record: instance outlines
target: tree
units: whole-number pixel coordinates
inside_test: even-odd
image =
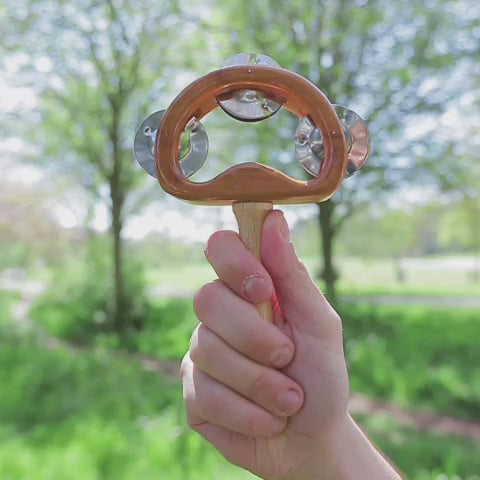
[[[212,19],[217,22],[218,35],[226,46],[224,55],[228,56],[239,51],[260,51],[274,57],[284,68],[288,68],[308,78],[322,90],[332,102],[349,106],[362,115],[369,126],[373,140],[373,153],[367,167],[353,179],[345,183],[333,198],[318,205],[322,245],[323,268],[321,274],[326,286],[326,294],[334,302],[336,273],[333,263],[334,241],[343,224],[355,211],[372,201],[379,201],[383,193],[402,187],[405,182],[414,182],[420,178],[416,160],[419,155],[413,145],[426,145],[429,139],[428,130],[418,133],[412,125],[421,125],[427,115],[441,111],[443,101],[450,96],[438,86],[433,94],[428,94],[429,80],[448,83],[448,76],[463,48],[459,32],[468,23],[474,26],[474,21],[465,19],[459,8],[466,3],[460,0],[410,3],[375,0],[352,2],[347,0],[279,3],[269,0],[254,3],[245,0],[225,5],[226,20],[219,14]],[[421,172],[431,176],[431,167],[427,167]],[[452,13],[445,16],[446,8]],[[443,38],[451,39],[447,45]],[[222,29],[219,23],[229,26]]]
[[[31,0],[20,2],[8,1],[9,16],[3,33],[10,58],[16,58],[23,67],[19,78],[36,90],[39,103],[36,114],[21,112],[16,118],[18,127],[38,149],[30,160],[47,163],[56,176],[64,175],[70,179],[70,189],[80,189],[87,194],[87,202],[104,202],[108,207],[110,222],[113,296],[112,318],[116,331],[123,332],[129,329],[129,294],[126,282],[122,233],[127,213],[139,206],[145,198],[144,175],[135,164],[132,153],[133,135],[141,119],[169,94],[165,89],[173,71],[177,72],[177,50],[185,49],[178,25],[182,20],[185,31],[191,36],[195,25],[174,2],[162,2],[131,0],[122,2],[90,0],[75,2],[47,0]]]
[[[465,25],[465,19],[458,7],[466,2],[458,1],[417,2],[406,6],[404,2],[385,2],[381,0],[367,0],[363,2],[335,1],[294,2],[279,4],[270,0],[253,4],[245,0],[231,5],[226,11],[227,21],[219,14],[212,19],[229,27],[223,28],[217,26],[228,56],[237,51],[259,51],[271,55],[284,67],[293,70],[309,79],[323,90],[331,101],[349,106],[360,113],[366,120],[371,131],[374,147],[372,157],[364,171],[343,186],[333,198],[318,205],[322,244],[323,270],[321,275],[325,281],[327,295],[334,301],[336,275],[333,263],[333,249],[334,239],[345,221],[361,207],[374,199],[380,200],[380,192],[387,192],[419,177],[418,172],[414,172],[416,161],[412,145],[429,141],[428,132],[408,136],[401,132],[414,123],[420,124],[426,115],[441,110],[442,101],[449,95],[440,89],[433,95],[425,95],[431,78],[447,80],[449,69],[462,52],[462,44],[454,35],[458,28]],[[446,36],[453,39],[447,46],[442,39]],[[445,15],[445,9],[450,11],[451,15]]]
[[[2,241],[2,248],[0,254],[0,269],[4,267],[27,267],[39,261],[53,263],[62,259],[61,252],[65,250],[66,236],[52,214],[49,208],[50,200],[44,189],[34,186],[14,184],[13,182],[2,180],[0,184],[0,237]]]

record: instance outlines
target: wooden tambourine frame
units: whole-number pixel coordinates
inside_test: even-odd
[[[321,202],[331,197],[340,186],[345,176],[347,164],[347,146],[340,121],[328,99],[316,86],[301,76],[283,69],[259,66],[236,66],[221,69],[210,73],[192,83],[175,99],[166,112],[161,122],[156,139],[155,158],[157,177],[164,190],[177,197],[190,202],[202,204],[229,205],[238,202],[271,202],[279,204]],[[219,106],[217,100],[241,89],[261,90],[266,97],[277,102],[300,118],[308,117],[322,133],[325,155],[318,177],[307,181],[296,180],[273,168],[257,163],[243,163],[230,168],[211,180],[199,183],[191,182],[185,177],[180,168],[178,147],[181,135],[189,121],[194,117],[199,120]]]
[[[261,233],[263,222],[273,203],[286,204],[321,202],[331,197],[340,186],[345,176],[347,165],[347,146],[341,123],[330,102],[320,90],[305,78],[284,69],[260,66],[233,66],[214,71],[190,84],[173,102],[163,116],[156,138],[155,153],[155,163],[158,180],[165,191],[181,199],[197,204],[232,205],[239,227],[240,236],[245,245],[260,259]],[[268,98],[280,104],[300,118],[308,117],[314,125],[321,130],[325,153],[320,172],[316,178],[306,181],[296,180],[273,168],[257,163],[244,163],[232,167],[211,180],[199,183],[189,181],[182,172],[179,163],[179,150],[180,138],[188,122],[194,117],[199,121],[210,112],[219,106],[218,101],[230,97],[233,92],[244,89],[259,90]],[[263,319],[273,321],[271,303],[267,302],[257,306]]]

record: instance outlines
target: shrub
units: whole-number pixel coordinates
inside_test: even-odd
[[[117,332],[114,314],[114,289],[111,262],[107,245],[103,239],[89,241],[84,253],[55,270],[49,287],[33,306],[31,314],[35,321],[47,330],[50,334],[79,343],[90,343],[97,334],[114,333],[124,338],[130,329],[141,329],[148,313],[148,306],[145,295],[145,287],[141,265],[134,259],[125,257],[123,278],[124,284],[123,311],[127,319],[125,331]]]

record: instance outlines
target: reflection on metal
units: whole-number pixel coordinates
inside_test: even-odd
[[[343,128],[347,144],[348,158],[346,177],[350,177],[359,171],[367,161],[370,153],[370,137],[367,125],[359,115],[353,111],[345,107],[338,105],[334,105],[335,110],[339,118]]]
[[[367,126],[360,116],[353,111],[339,105],[333,105],[342,126],[346,141],[348,155],[347,167],[345,177],[350,177],[356,173],[366,162],[368,158],[370,150],[370,138]],[[305,117],[300,120],[295,133],[295,149],[298,160],[308,173],[315,177],[319,175],[325,155],[325,153],[321,131],[314,125],[308,117]]]
[[[260,90],[250,89],[242,89],[231,92],[217,99],[219,105],[230,116],[238,120],[246,122],[254,122],[263,120],[275,114],[281,108],[281,103],[278,103],[271,99],[268,99],[264,92]],[[234,56],[225,61],[222,67],[241,66],[255,65],[266,66],[274,68],[280,68],[280,65],[274,60],[268,56],[254,53],[242,53]]]
[[[206,160],[208,151],[208,138],[204,127],[196,118],[192,118],[187,124],[185,129],[180,139],[179,152],[179,162],[182,172],[187,178],[194,174],[202,167]],[[134,142],[134,152],[136,160],[145,171],[153,177],[157,178],[155,163],[155,142],[158,129],[165,112],[165,109],[152,114],[145,119],[140,126],[136,134]]]

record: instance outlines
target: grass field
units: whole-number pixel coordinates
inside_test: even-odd
[[[460,259],[432,258],[404,259],[403,263],[404,267],[405,283],[400,283],[396,280],[394,266],[392,261],[384,259],[339,258],[337,264],[341,276],[338,286],[340,293],[349,294],[372,294],[445,295],[451,295],[480,296],[480,283],[472,283],[471,272]],[[167,266],[160,269],[152,269],[147,272],[147,281],[152,287],[164,292],[191,292],[217,276],[205,260],[204,262]],[[318,259],[304,258],[303,260],[312,276],[318,271]]]
[[[0,398],[0,479],[5,480],[97,480],[178,479],[247,480],[255,477],[228,464],[212,449],[186,428],[178,380],[143,370],[138,361],[120,354],[114,347],[118,344],[114,336],[99,336],[87,350],[77,351],[60,347],[50,350],[29,332],[16,332],[9,320],[9,311],[19,297],[15,294],[0,292],[0,380],[2,387]],[[480,325],[479,310],[396,306],[346,305],[339,310],[344,320],[345,347],[353,391],[389,401],[408,409],[431,411],[466,419],[479,419],[480,413],[480,354],[478,343]],[[362,416],[357,417],[375,441],[398,465],[410,480],[479,480],[480,458],[477,445],[470,439],[423,432],[395,424],[391,418],[382,415]],[[191,331],[196,322],[190,300],[162,298],[154,301],[144,330],[130,338],[130,348],[163,359],[179,359],[187,347]],[[175,286],[179,291],[193,289],[215,276],[206,263],[188,265],[183,270],[174,269],[174,281],[164,283],[165,288]],[[68,306],[45,305],[31,311],[40,330],[51,328],[54,335],[56,326],[68,313]],[[171,274],[151,272],[149,280],[159,286]]]
[[[0,340],[0,378],[5,394],[0,397],[0,478],[7,480],[96,480],[179,479],[245,480],[254,477],[228,464],[215,451],[186,429],[178,384],[149,372],[144,372],[134,361],[116,357],[115,353],[99,349],[78,355],[63,349],[50,350],[42,348],[34,339],[10,337]],[[360,421],[372,437],[412,480],[473,480],[480,469],[480,461],[474,442],[463,439],[419,433],[410,428],[399,427],[385,417],[359,417]]]

